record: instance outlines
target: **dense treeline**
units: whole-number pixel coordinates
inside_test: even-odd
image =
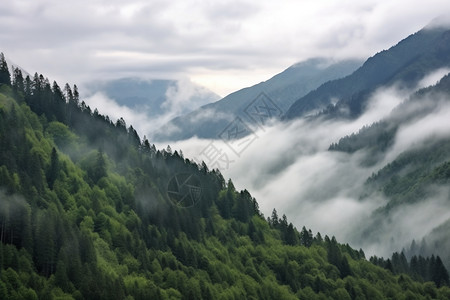
[[[417,255],[412,256],[409,262],[403,252],[399,253],[395,252],[390,259],[379,258],[375,256],[370,258],[370,261],[375,264],[385,268],[396,274],[407,274],[416,280],[433,281],[437,286],[448,285],[449,283],[449,275],[439,256],[435,257],[433,254],[431,257],[415,256]]]
[[[260,212],[257,203],[248,191],[236,191],[231,180],[226,182],[218,170],[209,170],[205,164],[199,165],[183,157],[183,153],[170,149],[158,150],[145,138],[141,140],[132,126],[128,127],[123,119],[113,122],[81,102],[76,86],[65,85],[62,91],[55,81],[52,85],[41,75],[23,78],[20,69],[13,69],[12,81],[3,55],[0,64],[0,299],[319,299],[381,299],[385,298],[448,299],[450,295],[448,286],[437,287],[436,283],[416,281],[406,274],[396,275],[394,270],[386,270],[367,261],[363,251],[339,244],[334,237],[322,236],[304,228],[299,232],[285,217],[279,218],[276,209],[267,221]],[[168,183],[176,174],[191,174],[198,178],[201,198],[193,207],[185,208],[174,204],[167,193]]]

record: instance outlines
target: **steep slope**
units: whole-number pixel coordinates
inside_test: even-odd
[[[30,90],[21,89],[16,76],[14,86],[0,82],[0,223],[0,299],[7,299],[239,299],[345,299],[432,298],[445,299],[450,296],[448,280],[440,265],[432,264],[433,283],[412,280],[409,276],[381,268],[365,260],[363,250],[357,251],[337,243],[335,238],[316,236],[304,228],[300,233],[284,217],[279,218],[275,210],[268,221],[259,212],[256,200],[246,191],[236,191],[231,180],[226,183],[220,173],[208,170],[206,165],[199,166],[170,149],[158,151],[147,140],[141,141],[131,126],[127,128],[123,119],[114,123],[90,109],[69,94],[64,95],[55,82],[52,87],[42,76],[35,76]],[[194,202],[180,201],[187,198]]]
[[[370,94],[379,87],[394,84],[401,84],[408,87],[414,86],[426,75],[436,69],[450,66],[450,29],[441,27],[427,27],[406,38],[388,50],[383,51],[370,58],[356,71],[347,77],[328,82],[296,101],[285,114],[286,119],[292,119],[304,116],[310,112],[319,108],[323,109],[333,103],[327,114],[341,115],[344,111],[346,116],[358,116],[362,111]],[[338,102],[335,106],[333,102]]]
[[[321,85],[324,82],[344,76],[354,71],[361,63],[360,61],[352,60],[335,63],[329,61],[325,59],[312,59],[310,60],[296,64],[268,80],[260,83],[251,87],[242,89],[227,96],[219,101],[204,106],[186,115],[175,118],[168,124],[164,126],[153,135],[156,140],[180,140],[189,138],[195,136],[202,138],[216,138],[227,125],[237,117],[248,123],[252,127],[257,125],[254,120],[250,119],[246,113],[249,107],[254,103],[261,104],[253,101],[259,101],[262,93],[263,100],[266,95],[270,100],[264,100],[270,108],[273,108],[273,117],[280,117],[290,106],[295,100]]]
[[[437,84],[417,91],[392,111],[389,117],[371,125],[363,128],[357,133],[341,138],[338,143],[332,144],[329,149],[351,153],[361,150],[369,150],[365,164],[375,163],[386,151],[394,143],[395,137],[400,127],[409,123],[410,124],[435,112],[450,101],[450,74],[443,77]]]
[[[392,112],[388,118],[362,129],[358,133],[341,138],[339,142],[330,146],[330,150],[351,153],[359,152],[365,154],[360,162],[365,165],[374,165],[383,161],[387,158],[392,157],[380,170],[376,172],[367,180],[364,198],[368,198],[380,192],[387,199],[387,203],[374,212],[361,229],[361,237],[367,240],[380,238],[386,234],[399,217],[399,211],[408,210],[420,215],[419,209],[423,210],[422,215],[426,210],[437,209],[433,220],[428,221],[438,228],[431,231],[417,233],[417,240],[421,240],[425,236],[427,247],[423,247],[422,251],[411,250],[411,255],[416,254],[426,255],[433,253],[441,255],[445,264],[450,267],[449,251],[450,237],[442,234],[443,228],[447,228],[450,221],[448,206],[450,199],[447,189],[450,176],[450,136],[447,123],[450,104],[450,75],[446,75],[438,84],[420,90],[402,103]],[[416,129],[410,133],[412,141],[406,147],[398,153],[398,149],[402,149],[400,140],[402,133],[407,127]]]

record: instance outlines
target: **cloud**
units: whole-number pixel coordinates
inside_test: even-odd
[[[128,93],[119,91],[118,98],[126,98],[119,101],[108,97],[104,91],[107,90],[112,94],[109,82],[104,82],[100,81],[96,84],[84,87],[88,90],[87,96],[84,100],[93,110],[97,108],[100,114],[107,115],[114,121],[122,117],[129,125],[131,123],[141,137],[145,136],[150,139],[155,131],[164,125],[164,133],[168,133],[180,131],[182,129],[168,123],[172,119],[179,115],[188,113],[193,110],[214,100],[219,100],[218,96],[205,88],[197,85],[186,79],[174,81],[164,81],[160,85],[156,84],[152,86],[150,81],[148,83],[135,78],[127,78],[117,83],[120,87],[135,89]],[[222,114],[215,114],[214,111],[206,109],[198,118],[207,118],[215,116],[221,118],[230,118]],[[117,103],[124,103],[128,98],[132,99],[134,97],[145,99],[132,105],[121,105]],[[152,87],[156,90],[153,93]],[[165,90],[165,93],[158,91]]]
[[[434,102],[435,108],[431,113],[418,120],[414,120],[405,126],[401,127],[397,132],[394,146],[392,148],[388,159],[408,149],[415,147],[419,147],[425,143],[429,143],[434,140],[445,138],[450,136],[450,122],[448,122],[450,114],[450,105],[448,104],[448,100]],[[427,103],[423,103],[423,107],[427,107]]]
[[[138,132],[140,134],[147,132],[153,129],[153,122],[149,120],[149,119],[145,111],[141,111],[117,104],[114,100],[109,98],[104,94],[99,92],[92,95],[86,98],[85,101],[91,108],[93,110],[96,108],[100,108],[99,113],[103,115],[107,115],[114,122],[119,119],[122,118],[127,122],[127,126],[132,125]]]
[[[434,85],[444,76],[450,73],[450,69],[448,68],[442,68],[438,69],[425,76],[418,84],[418,88],[424,88],[429,86]]]
[[[188,79],[179,80],[168,88],[165,94],[166,98],[165,102],[160,105],[165,110],[171,113],[172,118],[176,116],[193,110],[194,109],[206,104],[212,99],[219,99],[213,94],[205,88],[194,84]]]
[[[438,185],[431,185],[427,187],[425,192],[427,196],[415,203],[404,203],[399,206],[395,206],[390,209],[388,213],[380,215],[376,213],[362,222],[356,222],[350,237],[355,245],[362,247],[367,255],[374,255],[388,257],[395,251],[399,252],[406,248],[407,251],[413,240],[419,241],[424,238],[429,241],[433,231],[440,226],[450,221],[450,213],[448,210],[450,190],[448,186]],[[428,255],[434,254],[443,255],[449,250],[441,246],[439,251],[436,245],[430,244],[428,250],[431,250]]]
[[[447,12],[449,11],[443,11],[443,13],[436,17],[428,24],[427,28],[431,29],[436,28],[444,27],[445,28],[450,26],[450,14]]]
[[[94,78],[136,76],[155,79],[192,78],[224,96],[237,89],[257,83],[284,69],[291,64],[317,56],[344,58],[352,57],[365,58],[391,46],[401,39],[425,26],[431,19],[450,10],[450,3],[445,0],[430,0],[425,7],[420,1],[413,2],[404,0],[392,2],[371,0],[362,2],[328,0],[315,2],[288,0],[281,5],[268,0],[254,1],[223,0],[219,1],[142,1],[70,0],[66,1],[48,0],[28,1],[20,0],[6,2],[1,10],[0,27],[9,29],[0,34],[1,50],[11,59],[19,63],[31,73],[37,71],[58,81],[81,84]]]
[[[368,255],[389,255],[394,251],[398,251],[414,238],[420,238],[448,217],[447,209],[442,210],[445,192],[436,187],[434,194],[426,201],[417,206],[405,207],[393,211],[390,217],[391,223],[380,224],[380,228],[386,230],[361,238],[361,231],[371,218],[373,212],[387,203],[387,199],[377,194],[371,194],[370,197],[360,198],[367,193],[363,183],[375,172],[397,157],[403,151],[423,146],[433,135],[440,138],[450,136],[448,117],[450,113],[450,103],[433,100],[416,103],[414,109],[421,112],[425,106],[430,114],[421,116],[399,128],[394,144],[383,160],[372,166],[364,166],[360,163],[367,154],[363,149],[352,154],[327,151],[329,145],[344,136],[356,132],[362,127],[387,117],[396,106],[406,100],[415,90],[405,90],[396,85],[377,90],[371,98],[366,112],[356,120],[322,120],[308,121],[301,119],[288,123],[276,123],[272,126],[263,128],[256,132],[257,138],[239,155],[233,152],[225,141],[195,139],[171,143],[172,149],[182,149],[185,156],[202,160],[211,166],[211,161],[203,154],[212,143],[221,156],[225,152],[230,160],[229,168],[222,171],[225,178],[231,178],[238,189],[248,189],[257,200],[262,211],[266,216],[270,216],[272,209],[276,208],[279,215],[286,214],[289,220],[298,228],[305,226],[323,234],[335,235],[340,242],[347,242],[356,247],[363,247]],[[391,243],[391,237],[396,237],[395,242]],[[428,110],[434,105],[435,110]]]

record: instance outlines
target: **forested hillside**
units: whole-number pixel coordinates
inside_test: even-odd
[[[438,130],[426,136],[424,141],[418,141],[414,147],[398,154],[391,161],[367,179],[364,198],[379,192],[388,199],[387,204],[374,212],[371,219],[366,222],[362,236],[369,232],[373,237],[384,232],[387,228],[381,225],[386,220],[395,216],[396,211],[409,206],[427,202],[435,198],[442,198],[444,203],[449,203],[450,199],[444,190],[448,185],[450,177],[450,141],[447,134],[440,134]],[[393,110],[389,117],[369,126],[363,128],[357,133],[341,138],[338,142],[331,145],[329,150],[351,153],[359,151],[365,154],[360,162],[364,165],[373,165],[382,161],[395,145],[396,138],[403,127],[413,124],[421,120],[432,120],[432,116],[446,109],[450,101],[450,75],[446,75],[437,84],[418,91]],[[445,264],[450,267],[450,239],[448,233],[449,220],[445,220],[422,241],[415,242],[411,241],[412,245],[405,245],[407,258],[410,258],[415,255],[423,255],[440,254]],[[448,208],[444,204],[443,211]]]
[[[265,219],[259,211],[257,202],[248,191],[236,191],[231,180],[225,181],[218,170],[209,170],[205,164],[199,165],[170,148],[158,151],[145,137],[141,139],[135,130],[121,118],[115,122],[93,110],[79,99],[78,87],[67,85],[62,90],[55,81],[52,85],[43,75],[23,78],[20,69],[15,69],[11,77],[2,54],[0,67],[0,299],[450,299],[449,276],[438,257],[424,258],[426,274],[410,273],[415,263],[402,260],[403,269],[378,259],[367,260],[362,250],[354,250],[348,245],[339,244],[334,237],[322,236],[304,228],[299,232],[284,216],[279,217],[275,209],[270,218]],[[188,195],[193,202],[183,202]]]
[[[440,109],[441,106],[450,103],[450,73],[442,78],[439,82],[432,86],[420,89],[394,109],[387,118],[370,125],[365,126],[356,133],[343,137],[336,143],[330,145],[329,150],[336,151],[341,151],[349,153],[353,153],[360,150],[368,150],[368,154],[363,164],[372,164],[379,160],[394,143],[396,135],[400,127],[406,124],[411,124],[420,119]]]

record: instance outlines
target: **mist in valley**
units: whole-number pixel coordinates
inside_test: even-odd
[[[332,235],[356,248],[362,247],[368,255],[389,256],[395,251],[400,251],[414,240],[419,241],[436,227],[450,218],[450,213],[442,207],[448,207],[449,195],[448,187],[437,186],[431,187],[427,198],[414,205],[407,205],[391,210],[388,217],[381,219],[374,217],[374,211],[385,206],[389,202],[380,191],[368,191],[365,182],[373,174],[407,150],[417,149],[435,140],[450,137],[450,124],[447,119],[450,114],[450,102],[433,98],[395,109],[418,89],[437,82],[448,70],[438,70],[427,76],[413,89],[405,89],[400,84],[380,88],[371,96],[364,114],[355,120],[329,120],[320,118],[300,119],[287,123],[275,122],[253,131],[250,144],[248,136],[232,144],[221,139],[207,140],[195,138],[178,142],[166,142],[157,144],[157,148],[165,148],[169,143],[173,150],[182,150],[186,158],[208,162],[207,152],[211,145],[227,158],[212,164],[220,169],[225,178],[231,178],[237,189],[247,189],[258,201],[261,210],[267,218],[275,207],[279,216],[284,215],[299,229],[304,226],[322,234]],[[369,165],[364,162],[372,153],[365,149],[350,153],[328,150],[330,144],[338,142],[340,138],[357,132],[362,128],[384,119],[394,114],[398,119],[406,106],[416,113],[426,109],[427,113],[409,122],[405,122],[397,129],[394,142],[376,162]],[[233,144],[249,144],[238,156],[232,149]]]

